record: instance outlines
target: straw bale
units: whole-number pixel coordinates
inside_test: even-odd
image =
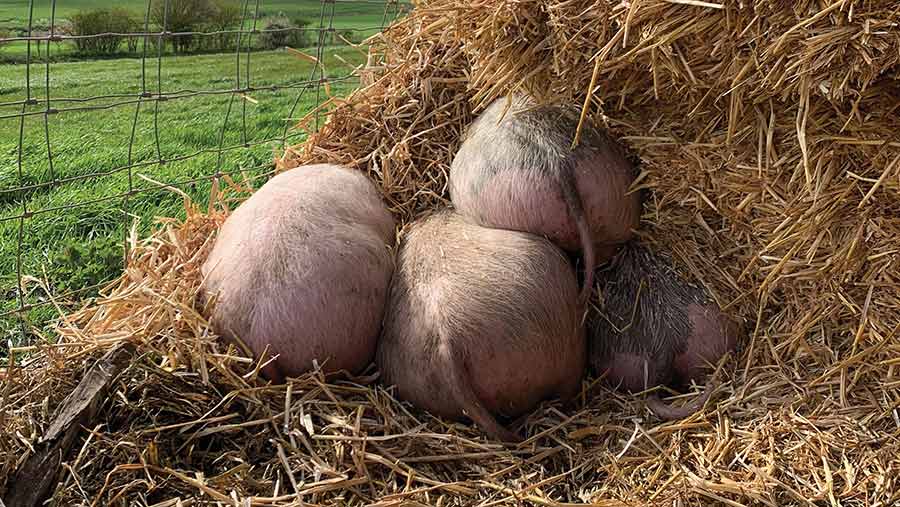
[[[203,257],[228,209],[221,198],[203,212],[193,207],[184,223],[166,222],[153,237],[135,241],[126,273],[100,300],[63,320],[59,345],[42,344],[24,364],[7,369],[0,414],[0,465],[7,474],[45,428],[53,409],[94,359],[120,341],[137,343],[141,351],[102,410],[101,424],[87,433],[76,456],[69,456],[56,495],[58,505],[199,505],[574,505],[900,505],[900,80],[900,6],[889,0],[627,0],[428,0],[376,39],[364,89],[331,104],[329,123],[276,161],[281,171],[312,162],[339,162],[365,170],[379,185],[393,212],[405,222],[446,201],[446,172],[467,123],[491,100],[519,90],[543,100],[582,103],[586,119],[605,125],[625,142],[642,164],[638,185],[652,191],[639,231],[644,240],[672,251],[680,270],[709,289],[728,311],[745,319],[749,334],[738,355],[719,366],[717,391],[703,412],[681,422],[661,424],[648,416],[638,397],[613,393],[590,378],[572,407],[549,402],[519,423],[530,440],[510,449],[483,439],[476,428],[443,422],[397,401],[370,376],[336,382],[312,373],[281,388],[259,384],[256,365],[219,345],[192,303]]]

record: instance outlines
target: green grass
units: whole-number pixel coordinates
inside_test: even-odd
[[[378,32],[383,23],[389,23],[398,12],[409,8],[406,4],[388,6],[386,12],[386,2],[375,0],[340,0],[336,3],[323,5],[320,0],[260,0],[258,13],[255,0],[250,0],[245,29],[251,28],[254,16],[257,20],[257,28],[263,28],[266,18],[282,14],[291,19],[303,18],[309,21],[308,29],[329,28],[337,30],[354,30],[354,37],[359,40]],[[27,31],[29,15],[29,0],[0,0],[0,34],[7,30],[15,33]],[[81,10],[109,6],[109,2],[98,0],[57,0],[55,14],[56,25]],[[51,9],[51,0],[34,1],[33,20],[32,25],[34,29],[45,29],[50,25]],[[0,46],[0,61],[7,60],[19,63],[24,60],[28,47],[23,40]],[[79,58],[73,44],[65,42],[51,44],[51,60],[68,60]],[[117,6],[132,11],[136,19],[144,20],[148,3],[144,0],[120,0],[113,3]],[[37,43],[32,43],[32,58],[36,57],[38,50]],[[44,58],[45,44],[40,43],[41,58]],[[240,5],[245,5],[246,0],[233,0]],[[317,35],[310,33],[310,39],[316,40]],[[155,55],[155,45],[151,51]]]
[[[113,105],[120,101],[133,100],[141,90],[141,62],[138,58],[50,64],[51,107],[109,106],[108,110],[64,111],[46,116],[42,114],[25,117],[21,176],[17,167],[21,105],[0,105],[0,120],[0,314],[18,307],[17,258],[21,258],[21,273],[46,280],[53,295],[112,279],[121,272],[122,237],[136,216],[141,222],[141,230],[146,234],[154,217],[183,215],[181,199],[171,191],[158,189],[138,175],[167,183],[198,179],[176,185],[202,203],[208,197],[209,175],[216,171],[231,172],[244,168],[250,175],[267,173],[280,140],[257,143],[280,138],[299,90],[251,91],[255,103],[228,94],[195,96],[159,102],[144,102],[136,116],[137,104]],[[235,55],[234,54],[163,57],[161,78],[164,94],[184,90],[229,90],[235,85]],[[251,86],[258,87],[295,83],[309,79],[312,64],[283,51],[253,52],[250,57]],[[26,97],[24,65],[0,65],[0,104],[20,101]],[[325,66],[331,77],[347,75],[351,69],[337,58],[356,65],[364,56],[350,47],[325,48]],[[42,102],[46,95],[44,65],[31,66],[32,96]],[[298,119],[326,97],[312,89],[300,98],[292,118]],[[19,335],[19,326],[14,316],[0,317],[0,339]],[[42,325],[54,312],[46,306],[28,312],[28,325]],[[178,162],[171,159],[218,147],[224,124],[223,146],[236,146],[219,157],[217,153],[203,153]],[[147,89],[155,93],[157,60],[147,61]],[[332,94],[345,95],[357,85],[355,79],[332,85]],[[79,98],[119,94],[128,97],[75,102],[52,101],[56,98]],[[132,126],[136,124],[131,161],[145,165],[126,170]],[[42,290],[26,291],[28,304],[43,302],[47,295]],[[126,201],[120,196],[131,188],[143,190]],[[46,103],[26,107],[26,112],[44,112]],[[287,142],[300,142],[303,135],[293,131]],[[47,133],[52,154],[52,171],[47,152]],[[20,220],[25,207],[35,215]],[[231,102],[231,110],[227,125],[224,118]],[[246,58],[243,54],[240,67],[245,70]],[[255,145],[245,149],[243,142]]]
[[[326,25],[331,15],[331,9],[333,5],[335,27],[358,27],[367,22],[375,26],[380,25],[386,2],[367,0],[358,1],[340,0],[337,4],[326,5],[325,19]],[[314,21],[317,26],[322,10],[322,2],[318,0],[259,0],[259,17],[267,17],[283,13],[290,18],[302,17]],[[7,26],[13,22],[26,25],[29,15],[29,0],[0,0],[0,22]],[[57,19],[64,19],[83,9],[108,7],[111,2],[104,0],[57,0],[55,14]],[[50,20],[52,4],[50,0],[35,0],[33,16],[35,20]],[[118,0],[113,3],[118,7],[124,7],[142,17],[146,11],[147,4],[146,0]],[[249,7],[252,14],[256,11],[256,0],[251,0]]]

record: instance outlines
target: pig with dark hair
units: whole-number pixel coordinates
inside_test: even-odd
[[[599,306],[589,307],[588,324],[589,360],[595,374],[604,375],[608,383],[631,392],[639,392],[659,385],[682,386],[702,379],[709,367],[735,348],[742,331],[737,322],[721,311],[704,288],[687,282],[680,277],[667,257],[635,242],[629,242],[615,257],[609,266],[597,272],[600,295]],[[701,409],[711,394],[711,389],[708,385],[703,393],[691,402],[679,408],[663,403],[655,393],[648,398],[648,405],[655,414],[664,419],[681,419]]]

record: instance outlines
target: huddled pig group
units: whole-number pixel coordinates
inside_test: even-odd
[[[472,419],[488,436],[509,442],[521,439],[502,422],[530,412],[543,400],[572,398],[579,390],[587,369],[613,386],[636,393],[661,385],[680,387],[702,379],[711,365],[736,346],[741,328],[722,312],[704,289],[681,279],[663,253],[654,252],[634,239],[642,208],[640,193],[629,191],[636,172],[622,148],[603,131],[585,122],[573,148],[580,116],[578,107],[537,105],[521,96],[494,102],[472,123],[450,168],[449,190],[452,206],[416,220],[403,231],[395,247],[396,225],[372,181],[358,171],[326,164],[301,167],[273,177],[227,218],[202,269],[200,302],[210,313],[210,324],[221,337],[264,359],[263,375],[276,383],[319,367],[324,371],[358,374],[375,361],[385,385],[394,386],[398,397],[441,417],[456,420]],[[652,394],[647,405],[662,419],[682,418],[703,407],[710,388],[685,407],[674,408]]]

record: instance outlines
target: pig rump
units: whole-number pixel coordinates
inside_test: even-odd
[[[588,327],[589,362],[596,375],[605,374],[607,383],[635,393],[659,385],[683,386],[704,376],[708,364],[714,364],[724,355],[735,348],[740,330],[736,322],[722,312],[704,289],[682,280],[665,257],[631,241],[621,249],[609,267],[598,273],[602,296],[601,306],[589,308]],[[670,407],[653,394],[647,402],[652,411],[664,419],[681,419],[701,409],[712,389],[708,386],[702,395],[681,408]]]
[[[451,165],[449,185],[451,200],[458,211],[483,226],[528,232],[546,237],[565,250],[584,256],[585,278],[582,296],[586,296],[592,286],[593,266],[610,258],[616,246],[631,238],[640,218],[640,195],[627,191],[635,176],[633,167],[620,146],[586,120],[577,148],[571,148],[580,118],[579,108],[568,106],[537,106],[524,96],[515,96],[510,104],[503,98],[496,100],[469,127],[465,139]]]
[[[530,411],[542,400],[556,396],[566,398],[576,393],[585,367],[585,342],[577,302],[577,286],[572,268],[560,250],[543,238],[519,232],[486,228],[465,222],[460,216],[446,210],[412,224],[401,242],[382,336],[376,359],[386,384],[396,386],[398,396],[434,414],[458,421],[467,415],[490,436],[512,442],[520,438],[497,422],[496,416],[516,417]]]
[[[279,383],[286,376],[297,376],[313,368],[314,359],[328,372],[343,370],[353,373],[364,369],[373,358],[393,268],[390,246],[394,238],[394,222],[373,184],[362,173],[338,166],[314,165],[294,169],[273,177],[235,210],[223,224],[209,257],[202,267],[204,279],[200,292],[204,300],[216,297],[211,317],[212,328],[225,339],[245,344],[255,356],[267,349],[280,357],[263,369],[263,375]]]

